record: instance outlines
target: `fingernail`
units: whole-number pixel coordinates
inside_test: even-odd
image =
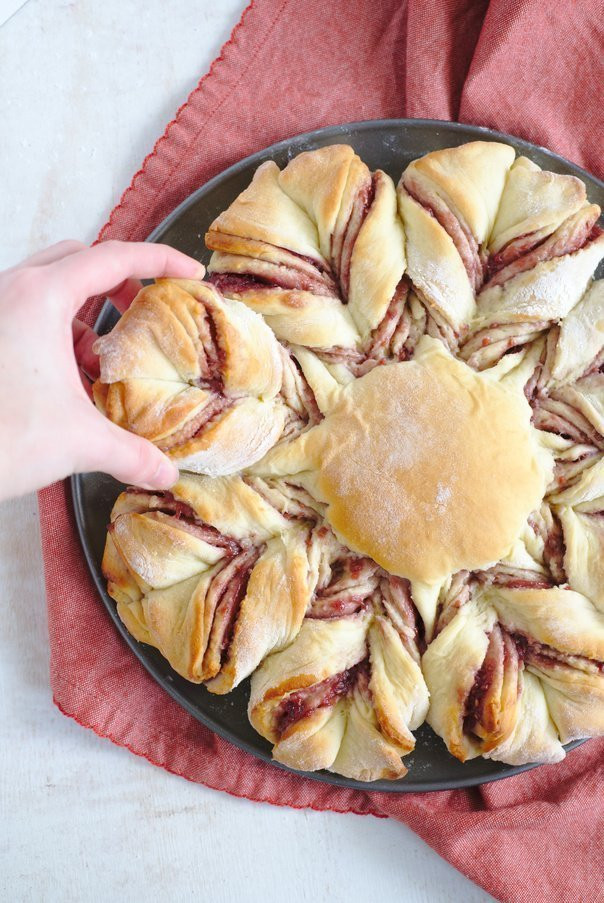
[[[174,485],[179,480],[179,469],[167,459],[160,463],[149,484],[144,488],[167,489]]]
[[[197,279],[203,279],[204,276],[206,271],[204,266],[201,264],[199,264],[192,278]]]

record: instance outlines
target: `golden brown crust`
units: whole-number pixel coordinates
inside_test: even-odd
[[[396,193],[392,180],[381,171],[375,173],[375,197],[356,239],[350,264],[350,280],[348,298],[348,306],[362,338],[366,338],[372,330],[376,328],[385,316],[388,306],[405,271],[406,266],[403,228],[397,213]]]
[[[122,427],[157,443],[168,437],[202,412],[212,399],[211,393],[195,387],[163,380],[143,379],[125,379],[115,383],[105,384],[96,382],[93,389],[96,403],[102,402],[102,412],[113,422]]]
[[[364,341],[383,318],[405,269],[404,238],[396,207],[393,181],[381,171],[372,174],[349,145],[335,145],[297,155],[281,173],[274,164],[264,164],[257,172],[252,183],[212,225],[206,237],[206,245],[214,251],[208,271],[229,297],[234,297],[262,313],[281,339],[316,348],[353,347]],[[285,197],[316,230],[315,247],[291,240],[292,216],[278,217]],[[290,251],[302,256],[293,258]]]
[[[258,460],[276,443],[283,429],[284,421],[283,407],[273,402],[266,402],[253,398],[246,398],[236,401],[224,412],[210,422],[199,435],[180,443],[177,448],[167,448],[167,453],[181,469],[216,476],[238,472],[253,461]],[[241,442],[245,436],[245,445]]]
[[[187,382],[197,380],[201,375],[199,356],[199,332],[195,320],[198,305],[192,295],[176,282],[164,281],[141,289],[135,300],[111,332],[97,340],[95,350],[100,359],[101,383],[110,384],[124,379],[149,378]]]
[[[586,187],[577,177],[544,171],[525,157],[517,158],[509,171],[489,239],[489,249],[491,253],[496,253],[513,240],[523,236],[532,236],[533,241],[538,242],[554,231],[565,219],[578,211],[586,201]]]
[[[218,232],[268,243],[317,260],[322,260],[318,245],[318,237],[315,225],[301,207],[287,195],[280,185],[280,170],[273,161],[267,161],[258,168],[249,187],[242,192],[229,208],[218,216],[211,225],[206,240],[207,247],[213,250],[213,233]]]
[[[341,702],[332,707],[327,707],[315,710],[312,714],[296,724],[274,744],[272,755],[275,760],[295,770],[312,771],[332,767],[340,748],[347,722],[346,704]]]
[[[225,390],[232,393],[252,393],[263,398],[273,397],[280,387],[281,371],[278,355],[278,346],[272,339],[261,319],[255,316],[245,307],[223,298],[214,289],[209,293],[207,283],[180,280],[179,284],[206,307],[212,318],[219,350],[224,357],[222,374]]]
[[[347,308],[337,297],[277,286],[257,284],[249,287],[228,289],[229,297],[241,302],[263,317],[278,339],[286,342],[308,346],[312,348],[327,348],[333,345],[354,348],[360,341],[357,329]],[[213,255],[210,266],[212,273],[238,273],[239,260],[231,255]]]
[[[269,505],[239,479],[224,480],[222,498],[230,498],[229,487],[243,501],[247,500],[248,531],[236,539],[219,531],[226,514],[220,511],[221,494],[210,493],[205,507],[202,499],[209,480],[188,475],[169,498],[145,493],[122,493],[114,507],[103,562],[109,592],[118,603],[118,613],[130,632],[139,640],[156,646],[180,675],[193,682],[206,681],[214,693],[226,693],[249,675],[268,653],[289,643],[297,634],[313,590],[313,570],[308,558],[308,528],[295,524],[283,530],[283,519],[267,517]],[[183,515],[177,507],[187,496],[187,487],[197,515],[189,513],[189,502]],[[240,532],[244,531],[246,518],[240,517]],[[208,515],[205,521],[198,515],[203,512]]]
[[[484,597],[495,609],[502,624],[513,633],[521,633],[542,644],[549,646],[566,655],[587,657],[597,662],[604,662],[604,617],[585,596],[568,588],[556,587],[548,589],[490,587]]]
[[[411,731],[423,721],[428,705],[427,693],[418,664],[404,647],[398,634],[383,616],[368,610],[348,617],[323,620],[306,619],[293,643],[282,652],[269,656],[253,676],[248,716],[256,730],[272,742],[274,758],[291,767],[310,771],[326,768],[362,781],[398,778],[407,772],[400,758],[413,749],[415,742]],[[293,720],[286,720],[291,709]]]
[[[530,425],[530,410],[521,392],[513,393],[485,379],[451,357],[436,340],[424,338],[413,361],[376,369],[344,390],[339,404],[311,436],[301,437],[290,453],[294,458],[296,446],[319,468],[315,482],[321,499],[328,504],[327,516],[338,537],[355,551],[369,555],[389,572],[430,584],[461,568],[479,568],[506,555],[527,517],[542,497],[551,473],[549,460],[539,447]],[[495,510],[492,485],[515,487],[499,496]],[[286,448],[265,459],[266,463],[288,456]],[[400,504],[386,503],[386,499],[400,499]]]
[[[412,162],[402,176],[403,183],[411,177],[421,182],[424,189],[434,193],[443,200],[452,211],[470,230],[479,244],[484,243],[492,230],[509,169],[514,161],[515,153],[512,147],[498,142],[475,141],[453,148],[448,148],[430,153]]]
[[[483,753],[484,757],[507,763],[514,766],[537,762],[546,763],[554,763],[562,760],[565,755],[564,749],[560,742],[558,730],[552,719],[543,685],[530,671],[526,670],[522,672],[521,689],[514,714],[515,720],[514,726],[508,737],[491,750]]]
[[[330,770],[349,778],[365,782],[377,780],[396,780],[405,776],[408,771],[401,758],[409,749],[397,746],[379,727],[375,711],[366,695],[355,686],[350,702],[346,729],[336,758]]]
[[[399,184],[398,193],[399,209],[404,226],[406,241],[407,273],[415,288],[429,307],[434,307],[457,330],[470,321],[476,308],[472,287],[466,270],[451,238],[432,215],[408,194],[404,187]]]
[[[464,732],[464,714],[465,702],[473,686],[475,677],[483,662],[488,648],[488,633],[492,630],[497,618],[493,609],[480,609],[474,604],[467,604],[428,647],[422,659],[422,669],[430,694],[430,708],[426,719],[436,733],[444,739],[450,752],[462,762],[475,757],[480,753],[479,743]]]
[[[415,746],[415,739],[409,727],[422,722],[425,716],[424,708],[427,702],[427,694],[417,692],[423,683],[421,671],[417,663],[405,650],[395,629],[386,617],[378,615],[372,620],[368,635],[371,675],[369,686],[375,717],[381,734],[405,754],[412,751]],[[406,706],[401,706],[401,700],[405,700]]]
[[[221,297],[213,285],[185,280],[163,280],[142,290],[112,332],[97,341],[101,375],[93,389],[95,401],[106,416],[120,426],[156,443],[183,468],[215,475],[232,472],[261,457],[277,440],[284,426],[284,411],[276,396],[281,386],[282,372],[281,352],[273,335],[263,320],[243,305]]]
[[[171,491],[175,499],[190,506],[199,520],[214,527],[222,533],[238,540],[244,540],[250,538],[255,542],[262,542],[287,530],[289,521],[239,476],[227,476],[214,478],[186,473],[182,473],[179,480]]]
[[[207,686],[214,693],[226,693],[251,673],[269,652],[278,651],[294,639],[299,630],[313,590],[307,551],[307,531],[302,528],[290,530],[282,536],[272,538],[267,544],[266,549],[257,562],[250,576],[245,597],[242,601],[232,639],[219,673]]]
[[[301,153],[291,160],[279,176],[279,184],[291,199],[302,208],[317,226],[321,252],[326,260],[330,259],[332,249],[331,240],[349,178],[351,167],[359,169],[363,175],[369,175],[369,170],[349,145],[331,145],[317,150]]]
[[[428,722],[445,740],[450,751],[463,761],[481,754],[513,764],[523,764],[533,761],[557,761],[564,756],[561,744],[582,736],[594,736],[604,733],[603,703],[604,699],[604,617],[585,596],[564,587],[554,587],[550,589],[518,588],[491,585],[460,609],[429,646],[422,659],[422,667],[431,696]],[[505,703],[502,713],[506,725],[499,724],[500,733],[482,733],[489,723],[488,709],[480,708],[482,725],[468,720],[475,710],[470,703],[476,680],[480,693],[490,693],[496,674],[494,661],[485,669],[484,663],[494,634],[502,631],[508,651],[499,653],[502,668],[508,668],[511,653],[520,665],[517,687],[494,688]]]
[[[273,717],[283,696],[296,690],[317,684],[358,664],[366,655],[366,635],[368,619],[364,614],[355,618],[337,619],[328,621],[308,619],[304,621],[294,643],[282,652],[268,657],[253,675],[249,706],[250,720],[257,731],[275,744],[279,738]]]
[[[143,589],[148,588],[143,582],[143,588],[127,566],[115,545],[112,536],[108,533],[106,541],[102,563],[102,570],[108,584],[108,593],[119,603],[123,603],[127,606],[138,602],[142,597]]]

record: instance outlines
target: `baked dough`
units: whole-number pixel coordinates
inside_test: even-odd
[[[598,357],[604,347],[604,280],[598,280],[592,284],[583,297],[571,310],[561,323],[556,338],[549,380],[551,384],[556,385],[573,382],[582,376]]]
[[[516,393],[478,374],[453,358],[437,340],[424,336],[411,361],[376,369],[348,385],[330,399],[333,406],[319,426],[269,453],[253,468],[256,473],[283,477],[304,475],[305,483],[327,507],[326,516],[341,542],[358,553],[368,555],[390,573],[433,585],[459,569],[476,569],[506,556],[531,511],[540,503],[551,477],[551,458],[539,444],[530,423],[531,411],[521,388]],[[493,504],[492,485],[510,486]]]
[[[141,290],[114,330],[94,343],[100,364],[100,379],[93,385],[94,402],[113,422],[154,442],[183,469],[215,475],[234,472],[259,458],[278,440],[285,422],[285,411],[277,396],[282,384],[282,352],[273,335],[261,318],[242,305],[221,297],[212,285],[184,280],[162,280]]]
[[[537,589],[500,587],[492,584],[462,605],[425,652],[421,666],[432,698],[427,721],[446,742],[450,751],[463,761],[481,754],[517,765],[532,761],[558,761],[564,754],[561,744],[585,735],[604,732],[604,617],[585,596],[566,588]],[[538,678],[539,683],[530,680],[527,691],[527,674]],[[522,698],[528,691],[530,704]]]
[[[375,575],[375,581],[367,581],[361,570],[355,584],[349,578],[346,592],[352,612],[346,617],[332,616],[338,609],[329,582],[319,591],[297,637],[287,649],[269,656],[253,675],[249,708],[250,720],[256,729],[273,743],[273,757],[284,764],[309,771],[326,768],[361,781],[403,777],[407,770],[400,758],[416,746],[412,731],[424,721],[428,707],[428,694],[419,665],[418,633],[411,617],[412,607],[400,603],[408,598],[408,587],[396,578]],[[370,591],[368,604],[358,612],[360,596]]]
[[[547,329],[569,315],[580,302],[604,253],[604,236],[597,222],[601,212],[599,206],[588,203],[584,184],[576,177],[543,171],[525,157],[519,157],[509,170],[489,240],[484,282],[478,295],[476,308],[461,356],[472,365],[481,369],[492,365],[513,347],[520,347],[531,342]],[[582,342],[578,341],[572,344],[577,354]]]
[[[508,251],[507,258],[511,258],[511,247],[513,242],[517,243],[515,251],[519,250],[518,244],[521,240],[524,251],[535,246],[554,232],[564,221],[584,206],[587,200],[585,186],[579,179],[573,176],[543,171],[534,163],[522,155],[516,159],[507,174],[505,189],[500,198],[494,223],[489,235],[489,251],[493,254],[499,254],[506,247]]]
[[[116,599],[120,617],[134,637],[158,648],[178,673],[192,682],[205,681],[213,692],[225,694],[251,673],[267,653],[288,644],[297,635],[313,589],[312,567],[308,556],[309,531],[297,523],[291,525],[238,477],[216,479],[206,488],[208,478],[190,475],[179,482],[170,493],[158,494],[123,492],[114,505],[103,563],[109,593]],[[222,532],[227,521],[230,533]]]
[[[387,174],[370,171],[352,148],[342,144],[300,154],[283,168],[263,163],[249,187],[212,223],[205,240],[213,252],[208,283],[161,280],[143,291],[113,333],[100,339],[101,377],[95,387],[96,402],[114,421],[153,440],[179,463],[182,477],[169,494],[128,490],[119,496],[112,513],[102,567],[120,616],[134,637],[159,649],[181,676],[223,694],[251,675],[249,716],[254,728],[272,744],[275,760],[301,771],[325,769],[362,781],[401,778],[424,718],[461,761],[480,755],[515,765],[560,760],[568,740],[604,734],[604,286],[591,278],[604,250],[598,207],[590,203],[580,179],[544,172],[501,142],[474,142],[427,155],[407,166],[396,187]]]
[[[210,278],[228,296],[242,301],[263,314],[279,339],[317,348],[358,347],[382,321],[405,269],[403,229],[397,214],[394,182],[381,170],[373,174],[348,145],[335,145],[298,155],[281,171],[270,161],[259,167],[250,186],[210,225],[205,244],[214,251],[209,268]]]
[[[402,175],[398,188],[400,210],[407,238],[408,274],[414,284],[430,306],[435,306],[456,328],[460,328],[470,320],[475,308],[474,294],[482,285],[485,247],[493,225],[504,187],[507,172],[514,160],[514,150],[507,145],[493,142],[472,142],[461,146],[434,152],[411,163]]]

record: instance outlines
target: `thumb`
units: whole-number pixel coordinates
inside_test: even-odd
[[[159,450],[151,442],[121,428],[107,420],[100,412],[94,411],[92,420],[86,433],[86,447],[80,457],[80,471],[101,471],[109,474],[121,482],[134,485],[146,489],[168,489],[177,482],[179,475],[178,468]]]

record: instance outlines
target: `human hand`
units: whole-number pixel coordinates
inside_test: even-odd
[[[64,241],[36,254],[0,275],[0,500],[36,489],[77,471],[105,471],[121,481],[152,489],[168,488],[177,480],[178,470],[153,444],[112,424],[91,403],[87,377],[98,377],[98,359],[91,349],[97,334],[74,316],[89,295],[107,294],[121,313],[127,308],[142,285],[137,279],[166,276],[198,279],[204,275],[202,264],[167,246],[149,243],[104,242],[91,248],[77,241]]]

